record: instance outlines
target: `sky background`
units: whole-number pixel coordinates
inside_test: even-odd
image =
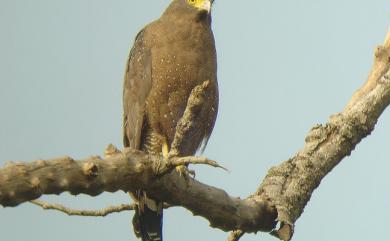
[[[216,160],[230,169],[230,173],[208,167],[196,167],[198,180],[225,189],[230,195],[245,197],[255,191],[269,168],[293,156],[304,144],[304,137],[315,124],[327,122],[329,116],[342,110],[354,91],[364,83],[372,64],[374,48],[383,42],[390,23],[390,6],[388,0],[363,1],[345,0],[312,1],[306,0],[284,1],[280,0],[266,1],[253,0],[239,1],[216,0],[213,11],[213,25],[218,55],[218,74],[220,90],[220,108],[217,123],[204,155]],[[68,155],[78,159],[100,154],[109,143],[122,147],[122,82],[125,63],[136,33],[146,24],[159,17],[170,0],[119,0],[113,1],[93,0],[0,0],[0,166],[8,160],[30,161]],[[294,240],[305,241],[321,241],[338,240],[349,241],[386,240],[390,210],[389,172],[390,114],[388,109],[381,117],[374,132],[360,143],[350,157],[345,158],[321,183],[297,223]],[[135,240],[130,224],[132,213],[124,212],[103,218],[71,217],[55,211],[44,211],[28,202],[15,208],[0,208],[0,240],[13,241],[37,240],[44,241],[116,241]],[[164,240],[173,241],[226,240],[227,233],[209,227],[205,219],[194,216],[183,208],[171,208],[164,213]],[[129,202],[128,195],[122,192],[103,194],[97,197],[63,195],[57,196],[44,196],[43,200],[61,203],[73,208],[96,209]],[[244,235],[242,241],[260,240],[265,241],[278,240],[264,233]]]

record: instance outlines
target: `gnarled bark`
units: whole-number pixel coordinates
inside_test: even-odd
[[[228,195],[225,191],[199,182],[191,178],[187,179],[176,172],[169,172],[160,177],[155,174],[155,163],[164,161],[161,157],[149,155],[139,151],[126,149],[122,152],[112,155],[105,159],[94,157],[77,161],[67,157],[50,160],[41,160],[30,163],[11,164],[0,170],[0,204],[4,206],[15,206],[23,202],[36,199],[44,194],[57,194],[67,191],[75,195],[82,193],[94,196],[106,191],[113,192],[120,190],[127,191],[134,191],[138,189],[147,190],[150,195],[158,197],[171,205],[179,205],[185,207],[197,215],[203,216],[210,221],[210,225],[226,231],[240,228],[249,232],[262,231],[269,231],[275,226],[276,210],[270,206],[266,200],[252,198],[242,200]],[[173,164],[178,159],[173,158]],[[179,160],[179,164],[185,163]],[[192,162],[191,157],[188,163]]]
[[[313,192],[319,185],[322,179],[345,157],[349,155],[360,141],[372,132],[379,117],[385,109],[390,103],[390,30],[383,46],[379,46],[375,52],[374,64],[370,74],[366,82],[353,96],[350,101],[342,112],[331,116],[329,122],[323,125],[318,125],[313,127],[305,139],[305,146],[293,157],[276,167],[271,168],[255,195],[264,195],[270,198],[277,209],[278,213],[278,219],[282,224],[281,230],[273,233],[284,240],[289,240],[293,233],[293,225],[302,213]]]

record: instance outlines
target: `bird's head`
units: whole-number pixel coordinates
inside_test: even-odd
[[[211,14],[211,11],[214,0],[173,0],[172,2],[165,12],[166,15],[172,15],[179,12],[183,14],[196,15],[196,20],[208,19]]]
[[[212,1],[210,0],[183,0],[186,1],[189,6],[194,8],[201,12],[204,11],[208,13],[210,13],[212,4]]]

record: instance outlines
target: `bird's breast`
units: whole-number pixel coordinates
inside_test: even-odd
[[[167,138],[169,143],[172,143],[177,123],[182,116],[186,107],[189,96],[193,88],[207,80],[211,82],[210,90],[207,94],[212,103],[217,98],[216,67],[216,58],[214,49],[199,48],[190,48],[187,43],[177,43],[167,46],[162,46],[152,50],[152,88],[147,99],[147,110],[149,123],[152,128],[157,130]],[[204,108],[209,109],[203,112],[213,114],[213,109],[217,109],[213,103]],[[200,133],[198,137],[193,140],[202,139],[204,134]]]

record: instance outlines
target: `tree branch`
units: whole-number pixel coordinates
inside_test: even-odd
[[[278,210],[278,219],[281,223],[281,229],[272,233],[283,240],[289,240],[293,236],[294,224],[302,213],[313,192],[319,185],[321,180],[345,157],[351,154],[357,144],[374,130],[375,125],[379,117],[385,109],[390,104],[390,30],[386,38],[384,45],[377,48],[375,54],[374,64],[370,74],[365,84],[355,93],[350,101],[342,112],[331,116],[329,122],[324,125],[318,125],[313,127],[305,139],[305,146],[293,157],[276,167],[271,168],[255,195],[269,197]]]
[[[211,226],[226,230],[232,230],[241,228],[248,231],[269,230],[273,229],[276,216],[275,208],[269,207],[267,200],[253,199],[242,199],[231,197],[223,190],[203,184],[193,179],[186,179],[180,176],[174,171],[157,178],[154,171],[154,163],[162,161],[161,157],[149,155],[139,151],[126,149],[121,153],[115,154],[108,158],[93,157],[83,160],[77,161],[67,157],[50,160],[41,160],[30,163],[11,164],[0,170],[0,204],[4,206],[15,206],[25,201],[33,200],[44,194],[57,194],[67,191],[75,195],[83,193],[95,196],[104,191],[113,192],[120,190],[127,192],[140,189],[145,190],[152,196],[158,197],[171,205],[179,205],[185,207],[197,215],[203,216],[209,220]]]
[[[114,213],[125,211],[130,211],[135,209],[136,208],[136,204],[135,203],[131,204],[123,204],[116,206],[112,206],[99,210],[78,210],[69,208],[64,206],[60,204],[55,204],[49,203],[39,200],[33,200],[29,202],[33,204],[34,204],[46,210],[54,210],[62,212],[70,216],[90,216],[103,217],[108,215]],[[165,204],[164,203],[164,208],[166,209],[172,206]]]
[[[113,213],[132,210],[137,206],[134,204],[122,204],[118,206],[112,206],[99,210],[77,210],[68,208],[60,204],[53,204],[44,202],[40,200],[32,200],[30,202],[47,210],[56,210],[64,213],[70,216],[90,216],[103,217]]]
[[[200,124],[203,124],[204,120],[200,119],[200,115],[198,114],[203,106],[206,100],[206,95],[210,82],[208,79],[201,84],[197,86],[192,90],[189,98],[187,104],[187,106],[183,114],[183,115],[177,123],[175,135],[171,147],[169,154],[170,157],[175,156],[181,156],[180,150],[182,150],[184,146],[188,146],[188,142],[192,142],[192,137],[199,129],[201,127]]]

